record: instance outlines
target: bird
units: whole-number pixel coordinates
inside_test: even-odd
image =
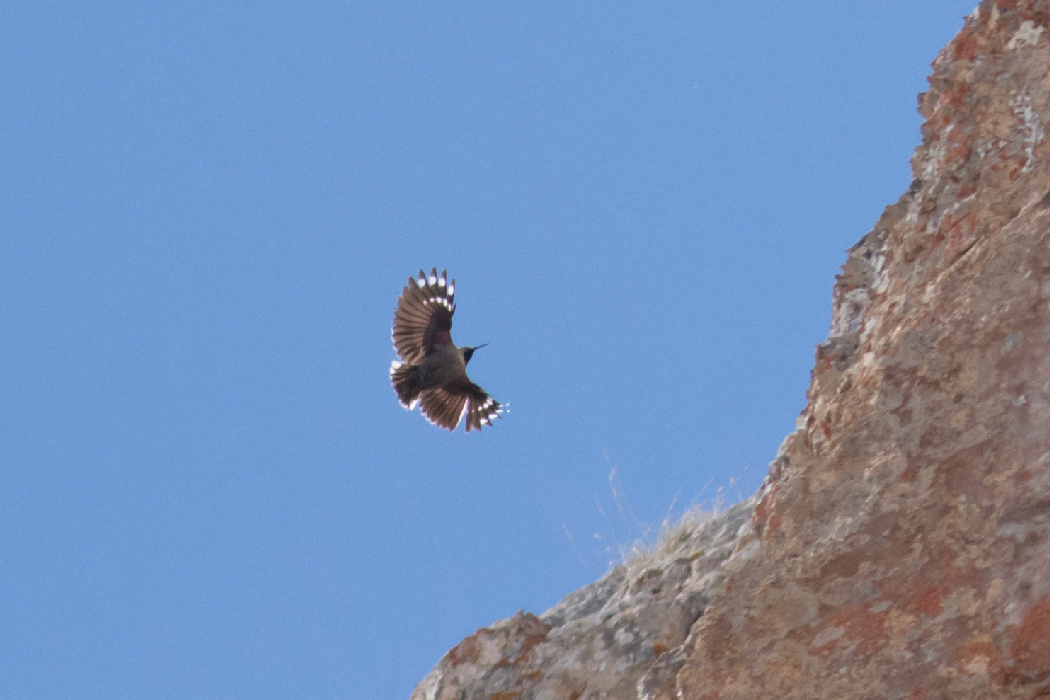
[[[392,337],[394,348],[399,358],[390,364],[390,378],[400,404],[409,412],[419,405],[423,415],[430,423],[453,432],[466,416],[466,433],[490,425],[507,410],[467,376],[466,367],[476,350],[486,345],[457,347],[451,339],[452,318],[456,308],[454,301],[455,280],[448,281],[446,269],[439,275],[434,267],[428,276],[421,268],[418,277],[410,277],[399,298],[393,320]]]

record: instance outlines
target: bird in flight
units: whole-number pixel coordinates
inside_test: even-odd
[[[428,276],[421,269],[417,278],[410,277],[399,298],[393,322],[392,336],[394,347],[400,359],[392,362],[390,369],[391,382],[402,406],[411,411],[419,404],[425,418],[434,425],[453,431],[466,415],[466,431],[477,430],[502,414],[505,408],[469,379],[465,369],[475,350],[484,346],[456,347],[451,338],[452,317],[455,311],[454,296],[455,280],[447,281],[447,270],[438,275],[435,267]]]

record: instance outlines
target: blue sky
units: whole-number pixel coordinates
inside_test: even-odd
[[[916,101],[936,52],[956,33],[975,2],[631,3],[228,3],[23,3],[5,10],[0,28],[0,557],[0,696],[7,698],[404,698],[442,654],[467,634],[522,608],[538,613],[605,572],[617,549],[690,503],[750,496],[801,408],[816,345],[827,335],[833,277],[850,247],[909,185],[909,155],[920,140]],[[456,341],[485,347],[471,361],[471,378],[513,409],[490,430],[450,434],[401,409],[388,383],[391,316],[407,276],[435,265],[457,279]],[[622,520],[609,485],[612,468],[633,517]]]

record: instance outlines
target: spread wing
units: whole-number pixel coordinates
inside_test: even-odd
[[[421,269],[418,278],[410,278],[398,300],[398,306],[394,316],[392,335],[394,347],[402,362],[416,366],[436,345],[452,345],[451,332],[452,317],[455,311],[454,296],[455,280],[447,281],[447,271],[443,270],[439,278],[435,267],[428,277]]]
[[[466,418],[466,431],[480,430],[483,425],[491,426],[491,421],[503,412],[503,407],[476,384],[465,380],[449,384],[442,387],[423,391],[421,397],[421,412],[431,423],[451,431],[457,427],[465,414]]]

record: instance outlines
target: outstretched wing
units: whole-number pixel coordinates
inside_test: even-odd
[[[428,421],[438,426],[452,431],[457,427],[464,415],[466,416],[466,431],[480,430],[483,425],[491,426],[491,421],[503,412],[503,407],[476,384],[465,380],[449,384],[442,387],[423,391],[421,397],[421,411]]]
[[[454,281],[447,281],[447,272],[443,270],[439,278],[435,267],[428,277],[421,269],[418,278],[410,278],[399,299],[393,322],[392,336],[394,347],[402,361],[407,364],[416,365],[437,345],[452,345],[451,332],[452,317],[455,310],[454,297]]]

